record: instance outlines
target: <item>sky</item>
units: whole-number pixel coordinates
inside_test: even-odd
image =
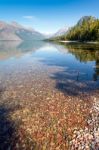
[[[15,21],[25,26],[34,28],[35,29],[43,33],[54,33],[61,28],[65,26],[68,27],[70,27],[76,24],[79,19],[83,16],[87,16],[91,15],[96,17],[99,18],[99,0],[0,0],[0,20],[8,22]]]

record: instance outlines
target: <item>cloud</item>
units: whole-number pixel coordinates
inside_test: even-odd
[[[35,18],[35,16],[27,15],[28,16],[23,16],[23,18],[31,20],[34,20]]]

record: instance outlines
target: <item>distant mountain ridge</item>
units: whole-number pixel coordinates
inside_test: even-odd
[[[61,36],[65,34],[66,34],[69,29],[67,26],[66,26],[62,28],[57,31],[53,36],[54,37]]]
[[[27,40],[42,40],[46,37],[45,36],[37,31],[36,31],[33,29],[27,28],[17,23],[18,22],[7,23],[3,21],[0,21],[0,40],[17,40],[15,41],[20,40],[24,41]]]

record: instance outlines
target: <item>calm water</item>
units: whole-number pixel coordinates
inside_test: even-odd
[[[94,115],[90,117],[94,111],[93,99],[99,97],[98,91],[99,87],[99,45],[73,44],[68,44],[62,45],[53,43],[39,42],[23,42],[23,43],[11,41],[8,42],[4,41],[0,43],[0,149],[18,149],[15,147],[19,146],[23,150],[25,144],[26,149],[32,149],[40,144],[40,149],[52,147],[52,149],[60,145],[60,149],[69,149],[65,147],[69,147],[68,142],[69,139],[72,139],[75,129],[79,131],[79,129],[84,129],[89,126],[89,131],[92,135],[95,130],[96,133],[96,127],[98,127],[98,120],[95,114],[95,120],[93,117]],[[90,124],[90,118],[93,119]],[[68,136],[68,140],[67,140],[63,140],[67,138]]]
[[[21,86],[25,81],[27,78],[27,84],[31,83],[33,79],[34,82],[35,80],[34,88],[38,86],[38,81],[40,81],[42,86],[40,87],[43,87],[45,83],[45,78],[46,80],[46,84],[50,84],[50,88],[56,89],[60,91],[65,92],[69,94],[74,94],[74,95],[80,92],[87,92],[99,88],[99,45],[91,44],[66,44],[62,45],[58,44],[42,42],[34,41],[36,42],[26,42],[20,43],[22,42],[6,41],[2,41],[4,42],[0,42],[0,87],[1,89],[5,87],[11,86],[18,85],[18,81]]]

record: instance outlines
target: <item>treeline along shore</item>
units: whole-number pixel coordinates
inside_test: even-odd
[[[56,41],[72,41],[87,42],[99,42],[99,19],[96,18],[91,16],[84,16],[86,17],[82,17],[75,26],[72,27],[68,29],[68,30],[64,35],[50,38],[49,40]]]

